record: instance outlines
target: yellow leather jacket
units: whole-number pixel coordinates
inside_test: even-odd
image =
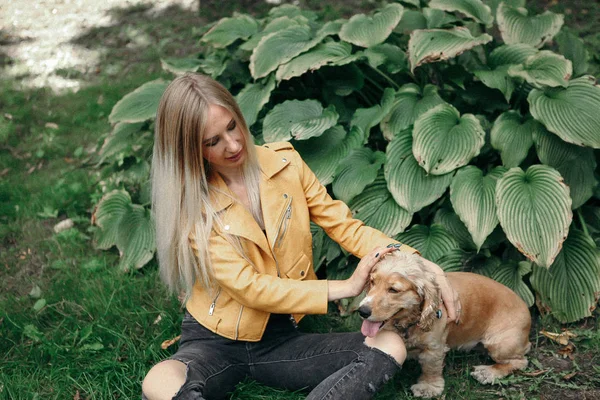
[[[219,335],[235,340],[260,341],[271,313],[292,314],[297,322],[306,314],[323,314],[327,312],[328,289],[326,280],[317,280],[313,269],[312,238],[309,224],[311,220],[323,228],[327,234],[347,251],[361,258],[377,246],[385,246],[394,241],[382,233],[353,218],[349,209],[343,202],[333,200],[290,143],[272,143],[256,147],[261,171],[260,194],[266,232],[265,234],[245,207],[224,194],[214,193],[215,205],[222,220],[222,228],[214,226],[209,243],[209,252],[217,288],[211,292],[196,284],[186,307],[199,323]],[[250,263],[241,256],[225,238],[225,233],[240,237]],[[210,182],[222,192],[231,193],[218,173]],[[402,251],[416,252],[408,246],[401,246]],[[197,250],[192,237],[191,246]]]

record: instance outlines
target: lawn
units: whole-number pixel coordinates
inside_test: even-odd
[[[155,261],[140,270],[123,273],[118,267],[119,252],[96,250],[93,245],[94,228],[90,222],[93,206],[102,195],[103,177],[96,166],[97,152],[111,128],[107,118],[113,106],[121,97],[147,81],[161,77],[171,80],[171,75],[161,70],[160,58],[196,52],[199,36],[207,23],[243,9],[261,16],[270,6],[263,2],[240,0],[222,3],[206,1],[200,14],[172,6],[157,14],[147,14],[148,6],[113,9],[114,21],[108,26],[91,28],[72,42],[86,48],[104,47],[100,64],[87,71],[63,70],[58,74],[85,82],[78,92],[57,94],[47,88],[31,89],[22,87],[18,79],[0,78],[0,355],[0,399],[139,399],[141,380],[151,366],[176,351],[176,344],[163,349],[161,343],[178,335],[181,311],[178,300],[168,294],[160,282]],[[491,361],[483,354],[450,352],[446,363],[446,399],[600,399],[600,328],[598,316],[565,327],[533,310],[531,367],[492,386],[482,386],[469,376],[470,367]],[[590,49],[593,74],[600,72],[600,8],[594,3],[570,0],[532,3],[533,10],[549,9],[566,14],[566,24],[583,37]],[[376,8],[377,1],[323,2],[307,0],[300,3],[321,12],[328,20]],[[377,399],[411,399],[409,388],[419,374],[418,365],[410,360]],[[304,395],[269,389],[248,380],[237,386],[233,399],[301,399]],[[308,317],[300,328],[320,332],[344,329],[344,322],[332,309],[329,317]],[[542,331],[559,333],[565,329],[574,334],[565,344],[549,339]],[[69,219],[74,222],[71,228],[55,232],[57,223]],[[148,38],[145,46],[130,46],[137,34]],[[7,66],[12,60],[2,53],[0,62]],[[10,40],[9,34],[3,30],[2,39]]]

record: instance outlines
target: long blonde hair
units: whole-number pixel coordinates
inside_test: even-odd
[[[220,224],[219,216],[210,201],[210,192],[215,189],[210,187],[208,181],[209,166],[203,157],[202,142],[208,123],[208,110],[211,104],[221,106],[230,112],[244,135],[248,158],[241,168],[251,207],[250,211],[256,220],[262,223],[259,190],[260,169],[253,141],[238,105],[227,89],[211,78],[203,75],[189,73],[174,79],[167,88],[162,96],[157,112],[151,175],[152,185],[152,208],[155,220],[157,252],[161,276],[169,289],[176,293],[185,290],[185,302],[191,294],[194,284],[199,281],[206,290],[212,289],[213,281],[208,246],[211,231],[215,223]],[[234,246],[241,252],[240,240],[234,240]],[[190,238],[192,236],[197,252],[191,247]]]

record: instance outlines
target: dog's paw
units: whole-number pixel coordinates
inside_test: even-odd
[[[479,366],[475,366],[473,370],[470,375],[482,384],[490,384],[494,383],[497,377],[497,374],[491,365],[481,365]]]
[[[441,384],[439,382],[433,383],[418,383],[411,386],[411,391],[415,397],[428,398],[440,396],[442,394],[444,387],[444,382],[442,379]]]

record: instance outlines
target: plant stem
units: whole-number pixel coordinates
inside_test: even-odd
[[[590,236],[583,216],[580,209],[579,210],[578,208],[577,213],[583,232],[587,235],[585,236]]]
[[[382,77],[396,89],[396,90],[400,88],[400,86],[392,79],[386,74],[382,72],[382,71],[375,67],[374,67],[367,63],[368,66]]]
[[[367,105],[371,106],[373,105],[372,101],[368,98],[366,96],[363,92],[362,94],[362,90],[359,90],[355,92],[364,100]]]
[[[367,80],[382,93],[383,93],[384,89],[372,78],[365,74],[366,75],[364,75]]]

